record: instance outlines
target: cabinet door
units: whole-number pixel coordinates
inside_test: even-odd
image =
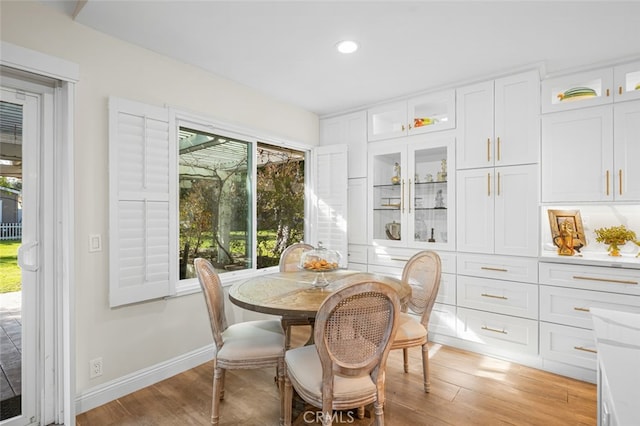
[[[490,81],[461,88],[456,91],[456,103],[458,127],[460,128],[460,137],[458,141],[456,165],[458,169],[482,167],[493,165],[494,109],[494,82]]]
[[[548,79],[542,82],[542,113],[547,113],[594,106],[613,103],[613,68],[605,68]]]
[[[348,179],[348,211],[347,234],[349,244],[367,244],[367,219],[366,205],[367,195],[366,178],[358,178],[354,179]]]
[[[457,171],[457,194],[456,198],[457,236],[457,250],[461,251],[481,253],[494,253],[494,195],[495,181],[493,168],[463,170]]]
[[[527,256],[538,256],[539,219],[538,198],[539,191],[537,165],[522,165],[520,166],[499,167],[495,169],[495,179],[496,183],[495,194],[495,244],[494,248],[496,254]]]
[[[620,101],[636,99],[640,99],[640,61],[639,61],[614,67],[614,97],[615,101]]]
[[[454,249],[455,233],[455,219],[453,215],[455,204],[455,173],[448,170],[455,170],[455,165],[451,163],[455,143],[455,139],[450,132],[448,137],[443,134],[433,134],[409,137],[407,145],[408,170],[407,201],[407,219],[409,244],[413,247],[426,248],[437,250],[449,250]]]
[[[540,108],[540,80],[538,71],[531,71],[495,80],[495,138],[494,145],[495,165],[511,165],[533,163],[539,162],[540,132],[539,112]]]
[[[615,189],[615,199],[621,201],[640,201],[640,160],[640,101],[634,102],[618,104],[614,106],[614,167],[613,172],[615,175],[613,185]]]
[[[542,119],[542,160],[541,164],[542,184],[542,202],[607,201],[613,200],[613,115],[611,105],[545,115]]]
[[[408,183],[405,175],[407,170],[406,149],[406,143],[395,141],[390,141],[372,143],[369,148],[368,174],[369,186],[368,208],[369,214],[368,222],[370,242],[391,246],[406,246],[407,240],[406,212],[408,207],[406,197]]]
[[[455,128],[456,124],[455,115],[455,90],[449,90],[447,91],[433,93],[409,99],[407,105],[409,134],[417,134]]]
[[[407,104],[405,100],[400,102],[391,103],[368,109],[367,113],[368,119],[368,140],[371,141],[404,136],[407,134]]]
[[[320,145],[346,144],[348,147],[348,178],[366,177],[367,125],[367,114],[365,110],[344,115],[320,120]]]

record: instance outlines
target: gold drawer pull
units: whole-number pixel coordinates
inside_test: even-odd
[[[506,269],[501,268],[485,267],[481,267],[482,270],[496,271],[503,272],[508,272],[508,270]]]
[[[596,281],[607,282],[623,284],[637,285],[638,283],[637,281],[625,280],[608,279],[602,278],[589,277],[581,276],[573,276],[573,279],[580,280],[585,280]]]
[[[588,312],[590,312],[590,309],[589,308],[577,307],[572,308],[577,311]]]
[[[584,346],[574,346],[574,349],[577,350],[592,353],[597,353],[597,351],[593,349],[582,347]]]
[[[622,180],[623,182],[622,173],[623,173],[622,169],[619,169],[619,194],[622,195],[623,193]]]
[[[619,86],[619,91],[618,89],[619,95],[621,95],[623,94],[623,90],[622,86]]]
[[[502,334],[509,334],[504,329],[502,330],[497,329],[485,326],[480,327],[484,330],[485,330]]]
[[[491,298],[507,300],[508,298],[504,296],[493,295],[491,294],[482,293],[481,296]]]
[[[490,153],[491,143],[490,138],[487,138],[487,161],[489,162],[491,161],[491,157]]]
[[[406,262],[410,259],[406,258],[392,258],[394,257],[390,258],[390,260],[397,261],[402,261]]]

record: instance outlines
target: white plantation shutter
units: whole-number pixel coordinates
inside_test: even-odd
[[[174,157],[171,150],[169,116],[168,109],[150,106],[118,98],[109,98],[109,169],[110,223],[109,260],[110,306],[113,307],[168,296],[171,291],[171,279],[174,275],[175,262],[171,262],[171,242],[175,232],[170,197]]]
[[[313,192],[312,196],[313,204],[313,223],[314,221],[313,243],[322,242],[324,247],[339,251],[342,256],[342,266],[347,266],[347,209],[348,205],[347,198],[348,183],[347,166],[347,145],[332,145],[314,148],[313,153],[314,158],[313,185]]]

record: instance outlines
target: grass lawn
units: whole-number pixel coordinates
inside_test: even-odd
[[[0,293],[14,292],[21,290],[21,271],[17,264],[17,252],[21,242],[16,240],[0,240]]]

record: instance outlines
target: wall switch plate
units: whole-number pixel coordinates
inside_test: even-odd
[[[89,236],[89,252],[97,252],[102,251],[101,235],[99,234],[92,234],[90,235]]]
[[[103,372],[103,361],[101,357],[94,359],[89,362],[90,366],[90,378],[93,378],[101,376]]]

